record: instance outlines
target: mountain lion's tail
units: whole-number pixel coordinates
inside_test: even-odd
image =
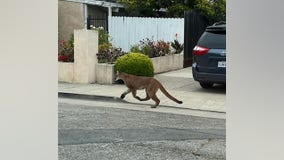
[[[183,102],[178,100],[167,92],[165,88],[163,87],[161,83],[159,83],[160,85],[160,90],[170,99],[176,102],[177,103],[182,104]]]

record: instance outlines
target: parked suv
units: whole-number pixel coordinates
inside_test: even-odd
[[[197,43],[193,50],[193,58],[192,71],[194,80],[199,82],[202,88],[211,88],[214,83],[219,84],[226,84],[226,22],[219,22],[207,27],[205,31],[200,38]]]

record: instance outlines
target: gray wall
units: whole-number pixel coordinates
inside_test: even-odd
[[[84,27],[84,13],[83,4],[79,3],[62,1],[63,0],[59,0],[58,3],[58,40],[61,41],[62,39],[67,40],[68,40],[70,36],[74,31],[74,29],[83,29]]]

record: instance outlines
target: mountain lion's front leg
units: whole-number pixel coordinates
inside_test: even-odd
[[[124,99],[127,94],[131,92],[131,90],[129,88],[128,90],[122,93],[120,97],[122,99]]]
[[[132,90],[132,93],[133,97],[141,101],[142,99],[138,96],[136,96],[136,92],[137,94],[136,90]]]

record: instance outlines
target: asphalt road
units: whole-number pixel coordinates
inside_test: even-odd
[[[112,107],[115,106],[121,106],[138,107],[143,108],[143,105],[139,105],[121,103],[97,101],[91,104],[73,103],[75,102],[66,100],[60,101],[58,110],[59,114],[59,160],[110,160],[108,159],[121,160],[127,159],[136,160],[163,160],[167,159],[172,160],[181,160],[188,159],[192,160],[219,159],[225,159],[225,138],[226,134],[225,127],[225,119],[206,118],[188,115],[177,114],[158,112],[154,112],[150,110],[134,110]]]

